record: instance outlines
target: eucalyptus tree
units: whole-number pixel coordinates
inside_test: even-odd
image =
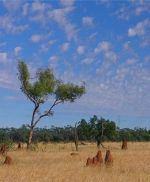
[[[24,61],[19,61],[18,66],[18,77],[20,81],[21,85],[20,89],[31,102],[32,102],[34,106],[32,111],[32,115],[31,122],[29,126],[30,130],[29,129],[29,134],[27,146],[29,149],[29,147],[32,142],[32,140],[34,129],[42,118],[50,116],[54,115],[53,114],[53,108],[57,105],[66,102],[73,102],[78,98],[80,98],[84,93],[85,95],[85,84],[82,84],[81,86],[73,84],[74,83],[65,83],[60,80],[57,80],[54,75],[52,70],[48,68],[46,69],[41,69],[37,71],[34,80],[32,80],[30,75],[29,69],[27,65]],[[41,106],[46,103],[50,104],[49,105],[47,109],[41,113],[40,111],[41,107]]]

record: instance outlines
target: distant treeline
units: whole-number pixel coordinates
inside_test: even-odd
[[[129,141],[150,141],[150,130],[145,129],[141,128],[130,129],[128,128],[121,129],[117,127],[115,122],[101,118],[100,119],[96,116],[94,115],[88,122],[84,119],[82,119],[77,123],[77,127],[78,137],[80,141],[96,141],[99,139],[103,141],[120,141],[125,138]],[[52,127],[48,129],[44,128],[36,128],[33,137],[33,141],[34,143],[39,142],[67,142],[74,141],[74,139],[75,127],[73,126],[57,127],[53,126]],[[19,128],[0,128],[0,143],[7,142],[5,141],[18,142],[27,142],[28,138],[29,129],[27,125],[23,125]]]

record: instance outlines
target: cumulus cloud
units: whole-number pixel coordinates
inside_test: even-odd
[[[94,23],[94,18],[89,16],[85,16],[87,17],[83,17],[82,20],[83,25],[88,26],[92,26]]]
[[[132,17],[135,16],[139,16],[144,13],[149,13],[150,4],[148,2],[144,1],[139,1],[138,4],[136,0],[135,2],[130,3],[129,1],[130,5],[128,3],[126,4],[123,3],[121,7],[122,8],[117,9],[114,13],[114,15],[115,15],[119,18],[124,20],[128,20]]]
[[[100,54],[98,53],[102,53],[105,59],[108,60],[115,62],[116,62],[116,61],[118,58],[117,54],[113,51],[112,50],[112,46],[111,42],[105,41],[101,41],[103,42],[100,42],[94,50],[95,55]]]
[[[104,53],[105,58],[108,60],[110,60],[114,62],[117,61],[117,54],[115,52],[111,51],[108,51]]]
[[[92,33],[89,37],[89,39],[94,39],[98,34],[98,32],[96,32]]]
[[[18,82],[17,80],[16,69],[17,65],[16,67],[16,62],[12,56],[6,52],[1,52],[0,55],[0,65],[1,63],[0,72],[0,87],[2,88],[6,88],[15,90],[19,89],[19,86],[17,86]]]
[[[70,44],[67,42],[63,43],[61,46],[61,50],[62,52],[66,52],[69,48]]]
[[[49,67],[53,69],[54,70],[57,68],[58,64],[59,57],[55,55],[54,55],[50,57],[49,60]]]
[[[68,7],[69,6],[73,6],[75,2],[75,0],[60,0],[60,2],[63,6]]]
[[[93,62],[93,58],[86,58],[82,60],[82,63],[87,64],[91,64]]]
[[[33,43],[37,43],[41,41],[42,39],[42,35],[36,34],[35,34],[31,36],[30,39]]]
[[[41,11],[41,12],[45,11],[46,7],[46,5],[47,4],[43,3],[37,1],[36,3],[36,1],[32,3],[32,11]]]
[[[8,56],[6,52],[0,52],[0,63],[4,64],[7,63],[8,59]]]
[[[130,50],[130,42],[128,41],[124,43],[123,46],[123,50],[127,51]]]
[[[126,62],[126,64],[130,65],[134,65],[137,61],[137,59],[133,58],[128,58]]]
[[[81,45],[79,47],[78,45],[77,52],[80,56],[81,55],[84,54],[85,50],[85,47]]]
[[[15,19],[14,19],[10,16],[6,15],[4,16],[0,16],[0,28],[6,31],[6,32],[15,34],[16,33],[20,33],[26,30],[27,28],[28,30],[28,26],[27,24],[23,25],[24,24],[20,25],[22,24],[19,25],[15,23]]]
[[[20,7],[22,3],[23,2],[19,0],[11,1],[4,0],[3,3],[7,10],[13,12],[11,11],[15,11],[19,9],[20,9]]]
[[[23,6],[23,8],[22,12],[23,16],[27,16],[29,12],[30,3],[29,5],[29,3],[25,3]]]
[[[103,41],[101,42],[100,42],[96,48],[94,50],[95,53],[103,52],[104,51],[108,51],[111,47],[111,43],[107,41]]]
[[[22,51],[22,47],[18,46],[14,48],[14,52],[16,56]]]
[[[141,13],[149,12],[150,5],[149,2],[144,1],[142,2],[138,5],[137,6],[135,9],[135,15],[139,16],[139,15],[143,14]]]
[[[34,2],[33,1],[32,6],[30,9],[30,20],[42,24],[40,25],[46,26],[51,22],[49,21],[54,21],[59,27],[60,28],[64,31],[69,41],[73,39],[76,40],[77,38],[77,29],[75,25],[70,20],[69,16],[73,11],[75,8],[72,6],[71,5],[73,1],[67,1],[63,0],[62,3],[64,7],[60,8],[52,8],[50,4],[49,3],[39,2]],[[29,9],[28,6],[27,9]],[[26,15],[26,10],[25,13]]]
[[[150,21],[147,19],[145,19],[145,20],[138,23],[137,24],[136,26],[128,29],[128,35],[129,37],[140,36],[144,35],[149,27],[150,27]]]
[[[51,46],[57,42],[57,40],[51,40],[47,41],[41,44],[40,49],[42,52],[47,52],[50,48]]]
[[[68,40],[75,39],[77,38],[77,31],[75,25],[70,22],[68,18],[68,15],[75,9],[72,7],[65,7],[67,8],[54,9],[48,13],[49,18],[56,22],[65,32],[67,36]]]

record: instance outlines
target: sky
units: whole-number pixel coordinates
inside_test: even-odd
[[[23,124],[30,124],[33,105],[23,94],[20,89],[20,83],[17,76],[18,71],[17,66],[19,60],[24,60],[33,76],[39,68],[52,68],[56,78],[63,80],[66,83],[70,82],[81,85],[84,80],[86,87],[86,94],[73,103],[65,103],[54,108],[54,115],[49,118],[45,118],[39,123],[38,127],[49,127],[52,125],[58,126],[71,125],[85,117],[87,121],[94,115],[115,121],[118,126],[122,128],[127,127],[131,128],[138,127],[150,128],[150,2],[141,0],[124,0],[120,1],[114,0],[110,1],[106,0],[47,0],[43,1],[11,0],[0,0],[0,127],[19,127]],[[51,104],[52,99],[50,98],[43,109],[48,108]]]

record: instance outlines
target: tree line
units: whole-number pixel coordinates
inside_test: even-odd
[[[80,121],[76,123],[76,127],[79,141],[81,142],[85,142],[87,141],[91,142],[95,142],[99,140],[102,142],[107,141],[120,141],[124,139],[124,138],[128,140],[129,141],[150,141],[150,130],[143,128],[136,128],[132,129],[126,128],[121,129],[117,126],[115,122],[107,119],[102,118],[98,118],[95,114],[93,117],[91,117],[89,121],[84,120],[86,119],[81,119]],[[68,126],[61,127],[57,127],[53,126],[50,128],[35,128],[33,135],[33,141],[34,143],[41,142],[74,142],[75,140],[75,126],[68,125]],[[0,143],[9,142],[14,142],[18,143],[19,142],[28,143],[28,137],[30,128],[26,125],[23,125],[19,128],[0,128]]]

